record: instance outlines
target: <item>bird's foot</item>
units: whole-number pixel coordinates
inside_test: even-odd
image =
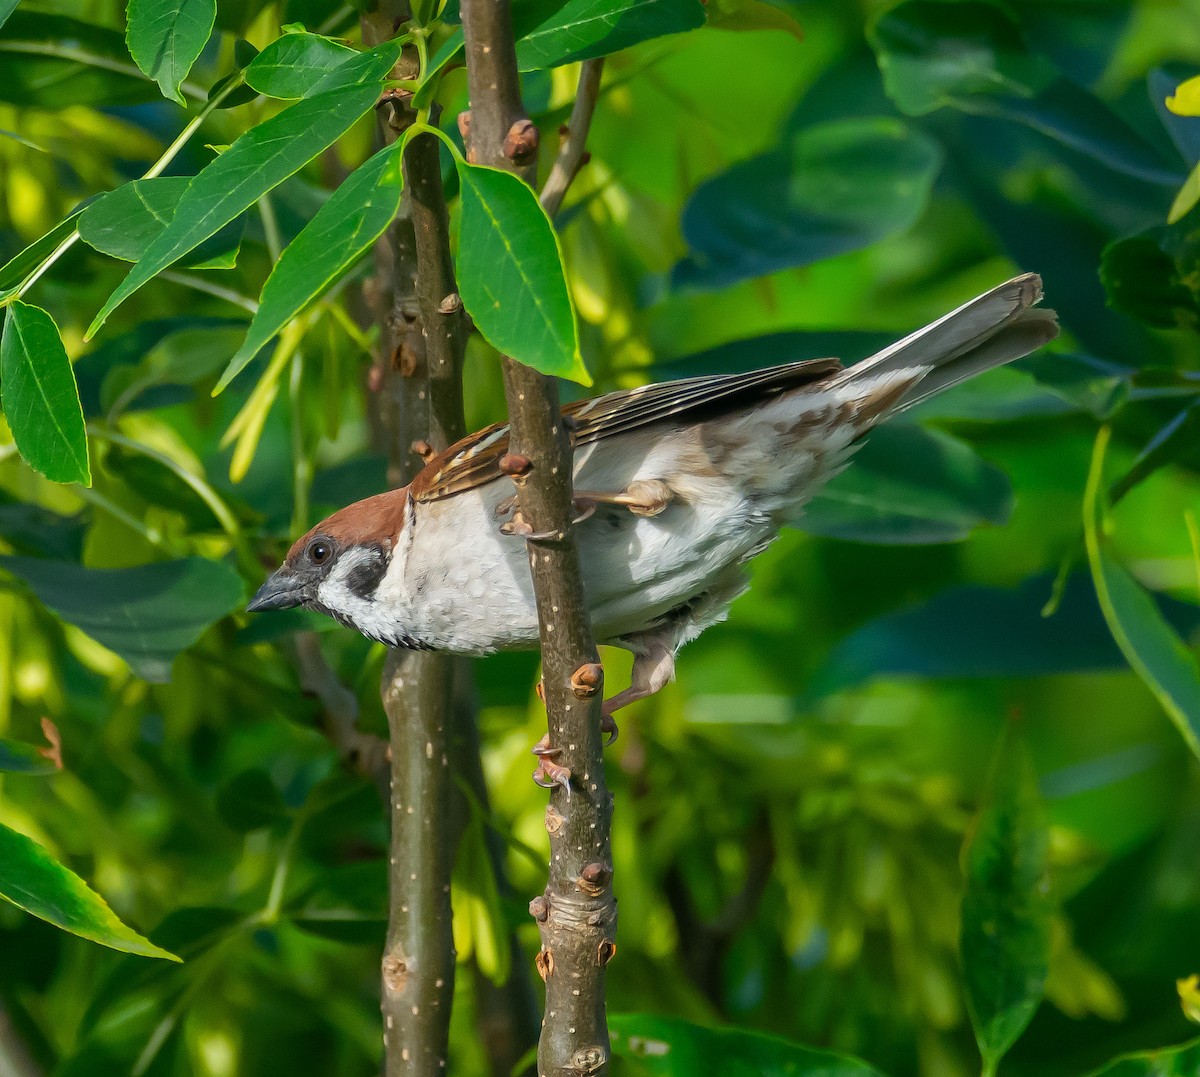
[[[534,782],[543,788],[550,789],[561,787],[569,799],[571,791],[570,784],[571,772],[568,767],[555,763],[553,757],[559,754],[559,749],[550,747],[549,736],[547,733],[531,751],[538,757],[538,765],[532,775]]]

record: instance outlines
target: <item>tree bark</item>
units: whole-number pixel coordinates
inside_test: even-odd
[[[506,357],[502,366],[510,424],[510,450],[504,466],[516,483],[521,512],[539,538],[527,543],[538,608],[549,740],[556,763],[570,770],[570,788],[554,787],[546,813],[551,852],[548,886],[529,906],[542,934],[537,967],[546,985],[546,1007],[538,1053],[539,1075],[606,1073],[611,1052],[605,1014],[605,967],[615,951],[616,905],[612,889],[611,823],[612,801],[604,776],[600,724],[603,677],[593,637],[573,531],[572,452],[555,382]],[[467,57],[469,95],[468,160],[513,171],[531,184],[536,178],[537,133],[522,107],[508,0],[463,0],[461,7]]]

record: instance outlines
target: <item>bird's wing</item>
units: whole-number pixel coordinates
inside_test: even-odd
[[[842,369],[837,359],[814,359],[738,374],[703,376],[643,386],[569,404],[562,409],[575,447],[672,417],[686,416],[691,422],[731,411],[787,390],[820,380]],[[414,501],[430,501],[478,487],[501,477],[498,464],[510,445],[508,424],[495,424],[463,439],[430,461],[414,480],[411,489]]]

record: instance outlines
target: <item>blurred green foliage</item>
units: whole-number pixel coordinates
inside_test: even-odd
[[[612,0],[613,35],[585,40],[563,31],[581,5],[531,5],[522,15],[524,96],[547,146],[570,111],[577,57],[613,51],[581,175],[558,222],[584,362],[598,389],[835,353],[852,361],[1016,272],[1039,271],[1065,331],[1053,350],[949,392],[881,435],[754,568],[754,586],[729,619],[682,652],[677,683],[629,712],[611,759],[620,953],[608,969],[618,1063],[630,1073],[978,1074],[980,1042],[1002,1074],[1196,1074],[1194,975],[1200,966],[1200,763],[1197,759],[1200,513],[1200,213],[1187,185],[1200,160],[1200,119],[1164,102],[1200,68],[1200,7],[1192,0],[1036,0],[876,3],[740,0],[678,4],[648,14]],[[356,11],[325,0],[217,4],[212,38],[204,2],[184,4],[190,72],[149,59],[162,27],[126,39],[122,5],[59,0],[21,5],[0,26],[0,297],[6,304],[3,401],[39,366],[10,331],[36,307],[61,331],[85,420],[91,487],[52,484],[84,430],[36,441],[46,424],[11,410],[0,442],[0,833],[37,842],[182,964],[116,954],[0,903],[0,1053],[37,1074],[370,1074],[379,1069],[378,960],[386,913],[386,833],[376,789],[341,764],[294,666],[293,633],[312,628],[371,731],[382,732],[379,648],[330,622],[298,616],[250,621],[236,610],[288,542],[326,512],[385,487],[367,262],[338,247],[343,277],[215,398],[210,393],[244,339],[267,273],[342,180],[373,153],[371,120],[306,104],[322,131],[227,79],[251,62],[255,89],[300,97],[347,60],[336,46],[279,36],[286,23],[356,41]],[[474,663],[493,816],[473,815],[455,872],[456,948],[481,975],[458,977],[451,1071],[490,1072],[478,1031],[485,978],[528,977],[537,937],[523,904],[544,885],[544,794],[527,779],[540,725],[535,655],[505,655]],[[184,182],[246,133],[289,138],[262,197],[218,199],[222,230],[194,229]],[[187,228],[204,243],[125,302],[90,343],[83,334],[129,270],[119,260],[167,250]],[[466,105],[451,10],[432,29],[425,94],[451,118]],[[503,400],[495,355],[477,336],[467,357],[466,394],[472,426],[499,418]],[[143,179],[213,92],[223,99],[157,178]],[[61,732],[61,772],[33,748],[43,717]],[[483,848],[503,836],[514,897],[496,883]],[[324,92],[370,109],[370,80]],[[605,655],[614,682],[627,674],[627,655]]]

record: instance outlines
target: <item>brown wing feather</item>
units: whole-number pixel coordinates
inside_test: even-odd
[[[704,376],[643,386],[569,404],[563,408],[574,446],[586,444],[671,417],[686,416],[693,421],[742,408],[777,393],[820,380],[842,369],[837,359],[815,359],[739,374]],[[410,489],[415,502],[432,501],[486,484],[502,476],[497,465],[509,447],[508,424],[494,424],[460,441],[435,457],[415,478]]]

